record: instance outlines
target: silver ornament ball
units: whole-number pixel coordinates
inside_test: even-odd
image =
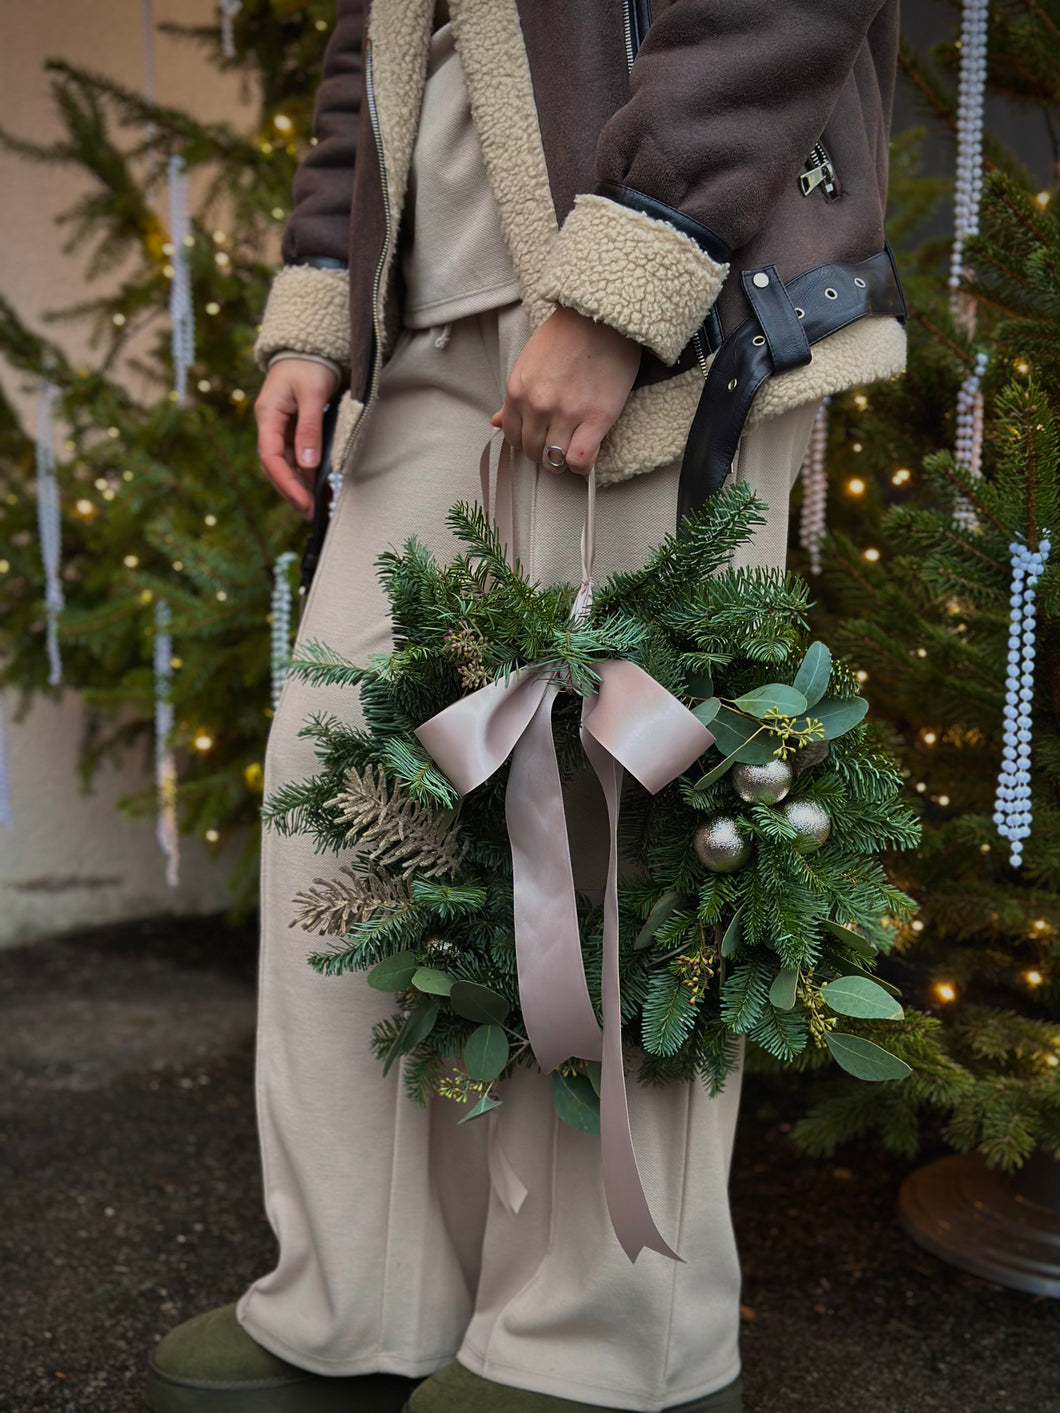
[[[792,767],[781,758],[774,758],[762,765],[739,763],[734,765],[731,772],[732,784],[740,798],[746,802],[770,805],[779,803],[788,793],[794,778]]]
[[[741,830],[736,820],[726,814],[715,814],[696,829],[693,841],[696,854],[706,869],[718,873],[733,872],[747,862],[751,854],[751,842]]]
[[[825,843],[831,833],[831,820],[826,810],[814,800],[798,798],[789,801],[782,806],[780,811],[797,832],[797,838],[791,842],[798,853],[807,854],[815,851]]]

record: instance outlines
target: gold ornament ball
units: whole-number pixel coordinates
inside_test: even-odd
[[[734,871],[747,862],[751,854],[751,842],[741,830],[737,820],[725,814],[715,814],[697,828],[693,840],[695,851],[700,861],[708,870],[718,873],[728,873]]]
[[[767,763],[758,765],[754,764],[738,763],[732,768],[731,775],[732,784],[740,798],[746,802],[773,805],[779,803],[789,793],[794,777],[793,767],[779,758],[774,758]]]
[[[783,805],[780,811],[797,832],[797,838],[791,842],[799,854],[807,854],[815,851],[825,843],[831,833],[831,820],[826,810],[814,800],[800,798],[789,801]]]
[[[248,788],[253,791],[259,792],[263,789],[264,781],[264,776],[262,766],[257,763],[252,763],[246,766],[244,773],[245,782]]]

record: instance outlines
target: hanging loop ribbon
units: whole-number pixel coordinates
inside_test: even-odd
[[[417,737],[462,795],[489,779],[512,756],[505,803],[513,866],[514,924],[520,1003],[531,1049],[546,1074],[569,1059],[602,1060],[601,1145],[605,1192],[615,1233],[631,1261],[646,1246],[679,1260],[653,1223],[638,1170],[630,1130],[623,1061],[618,936],[618,810],[624,768],[654,794],[699,758],[715,740],[712,734],[684,705],[638,665],[628,660],[608,659],[594,663],[600,686],[583,700],[581,740],[603,789],[609,813],[610,855],[605,901],[601,1032],[592,1004],[585,974],[560,776],[551,726],[552,706],[564,686],[551,663],[530,664],[452,704],[416,729]],[[595,528],[595,472],[588,477],[588,506],[581,540],[582,578],[571,620],[580,622],[591,610]],[[484,454],[484,504],[488,506],[489,446]],[[512,545],[509,505],[507,525],[497,527],[507,546]],[[498,467],[498,502],[502,495],[502,467]]]

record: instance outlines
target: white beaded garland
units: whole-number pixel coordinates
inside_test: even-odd
[[[177,401],[182,406],[186,404],[188,371],[195,357],[195,332],[191,280],[190,253],[191,227],[187,177],[184,160],[178,153],[170,158],[168,166],[170,209],[170,239],[173,246],[172,265],[174,273],[171,284],[169,305],[172,330],[171,340]]]
[[[827,474],[828,410],[830,399],[825,397],[814,421],[806,454],[801,469],[803,488],[800,521],[800,545],[809,554],[811,573],[818,574],[821,570],[820,550],[826,529]]]
[[[242,8],[243,0],[218,0],[218,5],[222,55],[226,58],[234,58],[236,54],[233,23],[236,16]]]
[[[951,256],[949,281],[952,314],[971,336],[975,325],[975,303],[959,289],[965,274],[964,253],[966,240],[978,233],[983,176],[983,118],[987,64],[989,0],[964,0],[962,21],[957,123],[957,153],[955,195],[955,235]]]
[[[156,837],[166,860],[166,880],[169,887],[176,887],[179,882],[179,832],[176,803],[177,787],[176,763],[171,741],[174,722],[174,712],[170,696],[173,647],[170,629],[171,611],[167,600],[159,599],[155,601],[153,666],[155,705],[155,752],[158,807]]]
[[[327,478],[331,493],[329,507],[329,523],[336,510],[343,484],[343,473],[339,470],[332,470],[327,473]]]
[[[64,607],[64,597],[60,573],[61,547],[61,523],[60,498],[54,452],[54,405],[59,389],[45,378],[38,386],[36,401],[36,445],[37,509],[41,554],[45,577],[46,641],[49,666],[49,685],[56,686],[62,683],[62,666],[58,638],[58,617]]]
[[[290,574],[290,568],[297,557],[294,552],[288,551],[280,555],[274,565],[271,607],[271,654],[272,700],[273,708],[277,705],[287,673],[291,649],[292,592]]]
[[[982,475],[982,460],[984,409],[981,380],[989,361],[988,355],[981,350],[976,356],[974,368],[962,385],[957,397],[955,460],[975,478]],[[975,529],[978,521],[974,508],[968,498],[962,495],[955,500],[954,522],[969,530]]]
[[[0,701],[0,824],[12,829],[14,825],[11,802],[9,764],[7,745],[6,720],[3,704]]]
[[[1036,586],[1048,559],[1051,546],[1047,533],[1035,553],[1019,540],[1009,545],[1012,556],[1011,611],[1009,632],[1002,761],[995,801],[994,821],[1000,835],[1010,841],[1010,865],[1018,868],[1022,862],[1023,841],[1031,834],[1031,743],[1036,644]]]

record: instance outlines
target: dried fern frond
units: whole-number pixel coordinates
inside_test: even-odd
[[[408,888],[404,880],[371,868],[361,871],[345,865],[340,871],[346,878],[314,878],[314,887],[299,892],[294,899],[296,913],[290,924],[321,935],[346,936],[356,924],[367,921],[383,906],[395,903],[404,904],[409,902]]]
[[[345,844],[379,868],[397,871],[407,878],[416,872],[430,877],[451,874],[459,867],[465,847],[459,836],[451,815],[404,797],[397,784],[391,785],[381,767],[370,764],[362,770],[352,769],[346,774],[343,791],[325,806],[337,812],[337,823],[347,826]]]

